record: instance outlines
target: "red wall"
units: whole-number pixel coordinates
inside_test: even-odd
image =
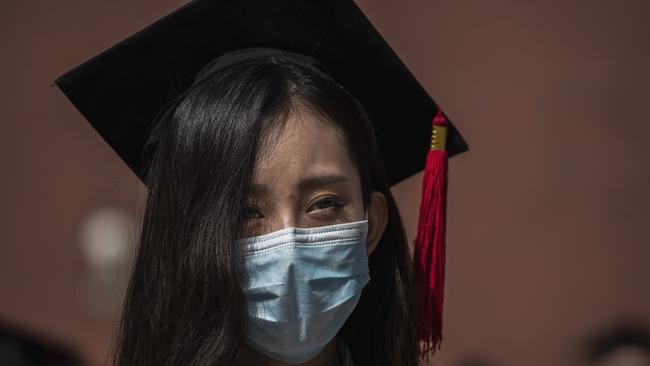
[[[582,339],[624,317],[637,317],[650,324],[650,248],[647,227],[650,222],[650,125],[645,115],[650,83],[650,3],[644,0],[457,1],[365,0],[358,2],[425,87],[462,130],[472,150],[451,160],[445,337],[436,365],[451,365],[475,354],[500,365],[576,365]],[[114,321],[94,318],[83,305],[81,291],[85,270],[79,248],[79,224],[95,207],[106,206],[135,210],[143,188],[59,91],[49,85],[57,76],[184,3],[178,0],[78,1],[0,1],[0,168],[0,318],[73,346],[92,366],[104,363]],[[420,174],[394,187],[410,234],[415,231]]]

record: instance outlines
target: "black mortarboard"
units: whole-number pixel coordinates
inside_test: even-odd
[[[139,177],[144,177],[143,149],[150,136],[155,118],[171,100],[188,88],[199,71],[216,57],[235,50],[253,47],[270,47],[310,56],[318,61],[327,74],[348,90],[361,104],[375,127],[389,182],[394,184],[422,170],[426,162],[428,169],[435,165],[431,157],[432,119],[444,120],[446,137],[439,135],[437,146],[442,140],[445,159],[468,149],[466,142],[399,58],[352,0],[329,0],[323,1],[301,0],[194,0],[60,77],[55,82],[92,125]],[[428,203],[420,208],[428,220],[418,227],[418,237],[428,243],[416,244],[416,250],[428,258],[423,263],[444,260],[443,241],[432,244],[433,239],[420,233],[435,228],[444,238],[444,214],[440,223],[437,211],[444,212],[446,183],[436,189],[425,169],[426,188],[424,194]],[[420,293],[434,291],[441,296],[441,287],[424,277],[440,279],[442,266],[428,265],[420,270],[421,282],[432,282]],[[432,320],[428,319],[420,326],[429,328]],[[441,298],[436,297],[436,306],[441,308]],[[433,306],[429,298],[424,306]]]
[[[58,78],[55,83],[136,174],[142,177],[143,171],[142,150],[156,115],[174,96],[187,88],[200,69],[215,57],[232,50],[257,46],[277,48],[311,56],[325,66],[327,73],[357,98],[376,127],[386,170],[392,185],[422,170],[430,136],[431,120],[438,110],[435,103],[352,0],[307,1],[303,0],[194,0],[177,10]],[[452,156],[467,149],[466,143],[452,124],[448,133],[447,151]]]

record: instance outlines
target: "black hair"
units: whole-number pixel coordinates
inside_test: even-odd
[[[416,366],[418,353],[415,320],[415,292],[412,263],[403,226],[385,174],[372,125],[358,102],[343,88],[325,74],[284,57],[275,55],[241,62],[206,77],[194,84],[176,101],[167,117],[168,124],[152,156],[145,181],[148,189],[137,254],[124,303],[119,331],[115,345],[114,365],[234,365],[238,363],[240,345],[244,340],[246,325],[245,301],[240,287],[238,251],[234,243],[242,223],[244,205],[256,159],[263,144],[267,143],[271,132],[280,128],[297,104],[305,106],[343,132],[352,159],[360,173],[364,206],[368,205],[371,192],[375,190],[385,194],[389,216],[387,226],[377,247],[369,258],[370,281],[364,289],[356,307],[340,331],[339,336],[350,349],[355,365]]]

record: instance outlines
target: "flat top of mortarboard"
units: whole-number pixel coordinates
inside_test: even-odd
[[[390,183],[394,184],[422,170],[431,139],[431,122],[439,108],[352,0],[305,1],[301,0],[194,0],[61,76],[54,82],[140,179],[144,172],[142,151],[156,116],[169,101],[187,88],[202,67],[218,56],[234,50],[252,47],[271,47],[311,56],[326,68],[328,74],[350,92],[362,105],[374,125]],[[467,150],[468,145],[451,121],[447,139],[447,152],[452,156]]]

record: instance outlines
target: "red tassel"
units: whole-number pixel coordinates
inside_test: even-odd
[[[422,185],[422,194],[414,256],[418,289],[418,317],[417,321],[418,329],[419,350],[420,356],[424,357],[427,353],[440,347],[442,339],[442,317],[444,293],[444,287],[446,203],[448,162],[448,155],[445,149],[447,120],[443,113],[439,110],[433,121],[432,144],[427,156]]]

